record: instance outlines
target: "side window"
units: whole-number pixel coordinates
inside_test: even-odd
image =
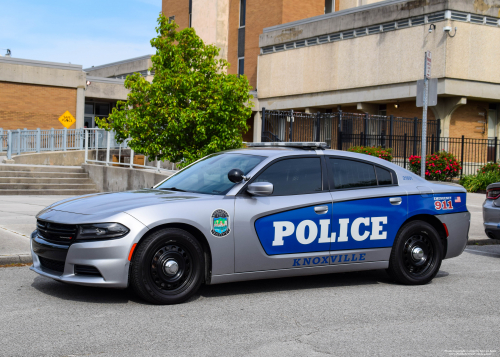
[[[332,171],[330,175],[333,179],[334,188],[338,189],[355,188],[360,187],[377,186],[377,180],[375,174],[375,170],[373,165],[357,161],[333,158],[330,158],[330,168]]]
[[[273,184],[274,188],[273,196],[292,195],[317,193],[322,191],[322,184],[321,163],[320,158],[298,158],[294,159],[287,159],[279,161],[273,164],[258,176],[255,182],[269,182]]]
[[[381,185],[392,185],[392,177],[391,172],[387,170],[380,167],[376,166],[376,173],[379,187]]]

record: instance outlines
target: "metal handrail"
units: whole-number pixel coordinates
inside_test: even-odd
[[[136,164],[134,161],[138,154],[128,146],[129,139],[124,140],[122,143],[118,143],[115,137],[115,133],[112,131],[106,131],[102,129],[93,129],[88,128],[82,129],[84,133],[83,138],[85,154],[85,163],[91,163],[102,164],[106,166],[120,166],[132,168],[154,169],[158,172],[164,171],[168,172],[176,169],[175,164],[171,164],[173,169],[166,169],[161,167],[162,161],[156,160],[156,166],[149,166],[145,164]],[[117,161],[110,161],[111,150],[118,150]],[[106,147],[105,148],[105,160],[99,160],[99,149]],[[95,150],[95,159],[89,159],[89,150]],[[126,157],[130,158],[128,163],[122,162],[122,158],[126,159]],[[126,155],[124,150],[130,150],[130,154]],[[145,156],[145,162],[147,159]]]

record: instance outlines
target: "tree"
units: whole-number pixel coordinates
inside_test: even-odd
[[[130,137],[128,145],[136,152],[146,155],[151,159],[168,160],[186,165],[206,155],[225,150],[242,147],[242,134],[248,130],[246,123],[251,114],[251,88],[246,77],[228,74],[229,63],[225,60],[218,58],[219,50],[215,45],[206,45],[191,27],[177,32],[178,25],[168,20],[160,13],[156,30],[159,35],[151,40],[151,45],[156,49],[156,53],[152,58],[154,77],[151,83],[137,73],[127,76],[124,86],[130,90],[126,102],[120,101],[107,119],[98,120],[99,127],[116,132],[116,138],[120,142]]]

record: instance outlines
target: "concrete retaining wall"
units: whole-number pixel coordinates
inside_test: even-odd
[[[35,153],[31,153],[14,156],[12,156],[12,160],[17,164],[40,165],[47,165],[70,166],[79,166],[85,162],[85,150],[73,150],[71,151],[49,152]],[[89,150],[89,159],[94,161],[95,157],[95,150]]]
[[[11,157],[13,161],[8,163],[34,165],[46,165],[69,166],[79,166],[85,163],[85,150],[71,150],[71,151],[32,153],[27,153]],[[130,157],[130,149],[110,149],[110,161],[113,161],[113,156],[118,157],[120,154],[122,158],[121,163],[129,163]],[[160,167],[164,169],[174,169],[176,165],[168,161],[160,161]],[[106,150],[101,148],[98,152],[98,161],[106,161]],[[96,160],[96,150],[89,150],[89,160]],[[145,163],[149,166],[156,168],[157,163],[156,161],[150,162]],[[137,165],[138,161],[134,160],[134,161]]]
[[[149,188],[160,182],[174,173],[176,172],[173,171],[158,173],[152,170],[135,169],[98,165],[83,164],[82,167],[96,185],[99,191],[104,192],[118,192],[145,188]]]

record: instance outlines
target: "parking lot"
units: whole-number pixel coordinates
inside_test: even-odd
[[[169,306],[153,306],[140,301],[129,291],[92,288],[65,285],[37,275],[24,267],[0,269],[0,291],[2,348],[0,356],[228,356],[403,356],[449,356],[449,351],[499,350],[498,328],[500,321],[497,298],[500,294],[500,246],[469,247],[459,258],[444,261],[440,272],[431,284],[423,286],[402,286],[391,283],[384,271],[361,272],[204,286],[196,296],[185,304]]]
[[[2,356],[188,356],[360,356],[455,356],[460,354],[497,356],[500,349],[498,330],[500,323],[497,298],[500,294],[500,245],[469,246],[460,257],[444,261],[437,277],[430,284],[423,286],[403,286],[392,283],[384,271],[348,273],[205,286],[187,303],[170,306],[149,305],[127,290],[116,290],[66,285],[37,275],[25,267],[0,268],[0,288]],[[2,234],[17,235],[16,239],[28,239],[21,234],[29,229],[39,205],[49,204],[35,197],[26,202],[16,199],[0,203]],[[470,237],[482,239],[480,228],[480,205],[485,195],[478,195],[468,199],[473,217]]]

